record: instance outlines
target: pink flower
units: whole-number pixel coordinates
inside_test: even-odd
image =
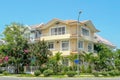
[[[30,51],[28,50],[24,50],[25,53],[28,53]]]
[[[3,59],[6,61],[8,61],[9,57],[7,56]]]

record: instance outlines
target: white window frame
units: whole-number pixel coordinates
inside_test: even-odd
[[[78,49],[83,50],[84,50],[84,41],[83,40],[79,40],[78,45]],[[82,47],[79,47],[79,43],[82,42]]]
[[[82,26],[81,29],[81,34],[84,36],[90,36],[90,29]],[[83,33],[83,29],[89,30],[88,31],[88,35],[84,35]]]
[[[55,32],[55,28],[52,28],[50,29],[50,34],[53,35],[57,35],[57,31]],[[52,34],[52,29],[53,29],[54,32]],[[57,30],[57,27],[56,29]]]
[[[93,43],[91,42],[89,42],[87,47],[88,51],[89,52],[94,52],[93,51]],[[91,49],[90,51],[89,51],[88,46],[89,48],[89,44],[90,44],[92,48]]]
[[[51,27],[49,31],[50,33],[50,35],[64,35],[65,33],[66,35],[66,26],[64,25],[59,26]],[[63,26],[65,29],[65,30],[64,34],[62,34],[62,31],[60,32],[58,32],[60,27],[61,29],[61,31]],[[52,34],[52,29],[53,29],[56,28],[57,29],[57,33],[54,32],[54,34]]]
[[[30,33],[30,41],[34,41],[35,39],[35,33]]]
[[[61,49],[62,51],[66,51],[70,50],[70,41],[68,40],[62,40],[61,43]],[[68,49],[64,49],[62,46],[62,45],[64,41],[67,41],[68,43]]]
[[[53,42],[49,42],[47,43],[48,45],[48,49],[50,50],[54,50],[55,48],[55,43]],[[49,48],[49,43],[53,43],[53,48]]]

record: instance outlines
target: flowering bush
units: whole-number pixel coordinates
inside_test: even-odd
[[[3,59],[7,62],[9,58],[8,56],[7,56]]]
[[[30,51],[28,50],[24,50],[25,53],[28,53]]]

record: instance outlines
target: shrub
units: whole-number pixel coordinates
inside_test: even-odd
[[[103,71],[101,74],[104,76],[108,76],[108,72]]]
[[[115,75],[118,76],[120,75],[120,71],[118,70],[114,70]]]
[[[72,66],[68,66],[68,70],[71,71],[72,71]]]
[[[76,75],[76,72],[74,71],[68,71],[66,74],[69,76],[67,77],[72,77]]]
[[[114,71],[109,71],[109,75],[111,76],[115,76],[115,75]]]
[[[44,76],[47,76],[45,77],[52,75],[53,73],[53,71],[49,69],[48,69],[43,72]]]
[[[43,71],[48,69],[45,65],[44,67],[40,67],[40,69],[38,69],[42,72],[40,73],[43,73]]]
[[[113,71],[109,71],[109,75],[112,76],[116,76],[120,75],[120,72],[117,70],[111,70]]]
[[[82,65],[80,67],[81,72],[84,73],[86,72],[85,67],[86,66]]]
[[[89,65],[87,68],[86,72],[88,73],[92,73],[92,67]]]
[[[4,72],[4,71],[0,69],[0,74]]]
[[[65,72],[58,72],[58,75],[65,75]]]
[[[66,73],[69,69],[69,67],[65,66],[63,68],[63,72]]]
[[[8,71],[4,71],[3,73],[4,75],[8,75],[10,73]]]
[[[35,76],[38,76],[42,73],[38,70],[36,70],[34,73]]]
[[[93,71],[93,75],[96,77],[99,77],[99,73],[96,71],[94,73]]]

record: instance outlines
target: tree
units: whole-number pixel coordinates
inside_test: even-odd
[[[88,72],[86,73],[91,73],[92,72],[93,62],[94,57],[95,57],[93,53],[82,52],[79,56],[80,56],[81,67],[79,68],[81,68],[81,72],[85,73]]]
[[[72,70],[75,70],[75,66],[76,68],[74,60],[77,59],[77,55],[75,54],[70,54],[68,57],[69,60],[71,64]]]
[[[105,45],[101,43],[97,43],[97,45],[96,43],[94,48],[97,52],[97,56],[94,61],[95,67],[96,70],[100,71],[105,70],[106,71],[114,69],[114,67],[111,63],[113,62],[111,62],[113,58],[113,53],[111,49],[110,49]]]
[[[32,43],[28,46],[30,46],[30,49],[29,49],[31,53],[31,59],[33,60],[32,64],[37,65],[35,66],[40,66],[44,64],[48,61],[50,55],[51,56],[52,55],[51,51],[48,50],[48,48],[47,43],[43,40],[44,41],[39,41],[35,43]],[[34,63],[35,63],[36,64],[34,64]]]
[[[24,38],[24,33],[27,28],[25,27],[24,26],[24,25],[17,23],[13,23],[9,25],[6,25],[5,31],[3,32],[4,36],[4,38],[2,38],[6,41],[5,48],[3,50],[3,54],[4,54],[9,57],[9,62],[8,60],[9,65],[15,66],[16,68],[16,73],[19,73],[19,70],[22,69],[23,71],[23,66],[26,66],[24,65],[29,64],[30,60],[29,61],[29,56],[28,52],[25,52],[25,50],[27,50],[29,48],[27,40]]]
[[[113,53],[115,54],[114,57],[114,61],[116,69],[118,69],[120,72],[120,49],[118,49]]]
[[[61,52],[57,52],[56,54],[55,52],[55,55],[51,57],[50,58],[48,64],[47,62],[48,67],[52,69],[55,74],[59,74],[57,73],[60,72],[60,69],[58,69],[62,66],[61,65],[60,61],[62,57],[61,55],[62,53]]]

